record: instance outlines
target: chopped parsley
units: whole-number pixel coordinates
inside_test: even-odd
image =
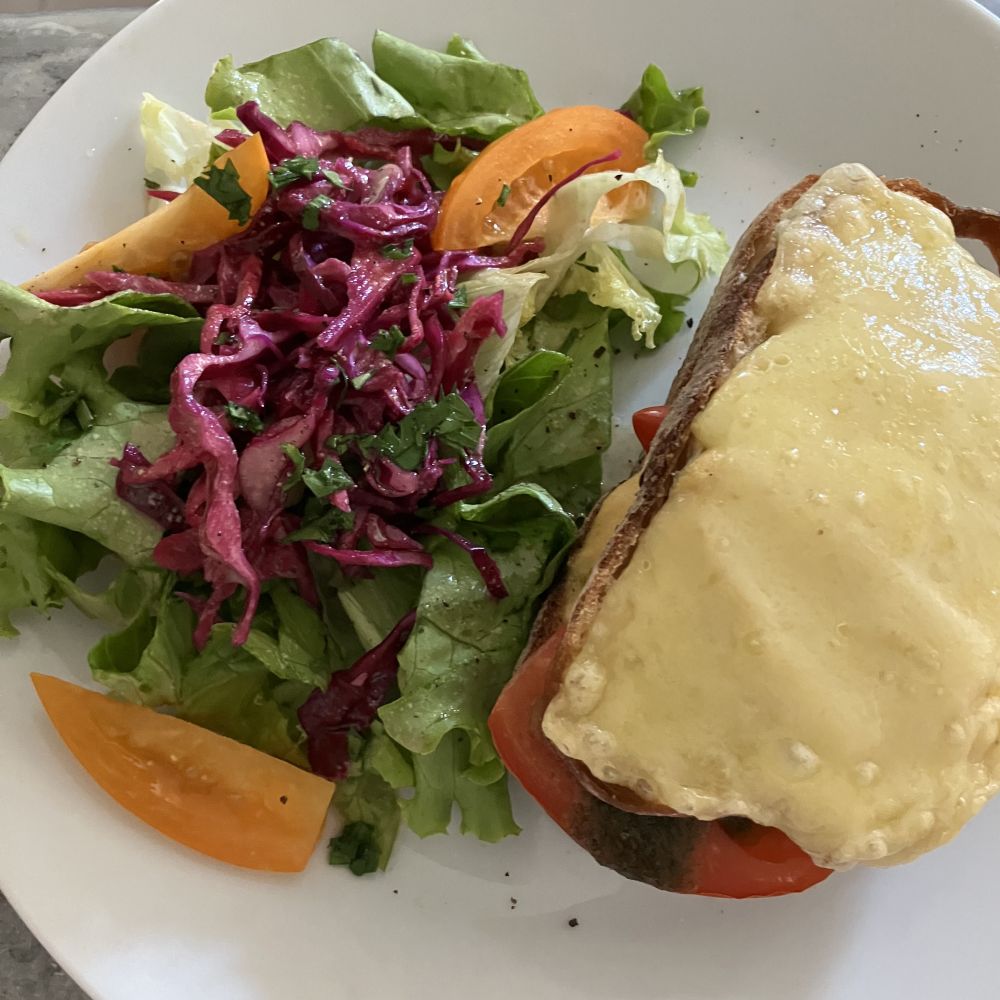
[[[228,160],[222,168],[212,164],[206,173],[194,180],[194,184],[203,190],[212,198],[228,211],[228,218],[244,226],[250,219],[252,204],[251,196],[239,185],[239,173],[232,160]]]
[[[496,201],[498,207],[503,208],[506,204],[509,198],[511,191],[510,185],[504,184]]]
[[[306,206],[303,212],[301,220],[304,228],[311,231],[317,230],[319,226],[320,212],[333,204],[332,199],[325,195],[321,194],[312,199]]]
[[[310,499],[306,504],[305,513],[299,528],[285,536],[283,541],[287,543],[302,541],[316,541],[327,544],[339,532],[350,529],[354,524],[354,514],[349,511],[343,511],[323,501]]]
[[[413,254],[414,243],[414,239],[408,239],[399,244],[392,244],[384,246],[381,251],[382,255],[388,259],[395,260],[404,260],[409,258]]]
[[[276,165],[269,175],[271,183],[276,190],[280,190],[299,180],[311,180],[319,171],[319,160],[314,157],[299,157],[288,158]]]
[[[371,823],[356,821],[346,825],[340,835],[329,842],[329,864],[334,865],[343,865],[348,867],[353,874],[359,876],[375,872],[379,866],[380,853],[377,841],[375,828]]]
[[[371,340],[370,345],[373,349],[381,352],[392,358],[406,340],[406,336],[398,325],[392,325],[390,328],[379,330]]]
[[[348,186],[341,176],[335,171],[327,169],[322,169],[320,172],[328,181],[336,187],[346,190]]]
[[[259,415],[253,411],[238,404],[227,402],[225,409],[232,425],[238,429],[257,434],[263,430],[263,423]]]
[[[448,304],[452,309],[462,309],[467,308],[469,304],[467,288],[463,285],[456,288],[453,298]]]
[[[292,464],[293,470],[283,485],[285,492],[301,482],[315,497],[324,498],[337,491],[353,487],[354,482],[344,469],[339,460],[327,456],[320,468],[316,469],[307,467],[305,457],[299,448],[290,443],[282,445],[283,452]]]
[[[363,453],[379,454],[389,459],[405,470],[412,471],[419,469],[425,458],[428,440],[433,437],[441,444],[460,452],[470,452],[478,446],[482,430],[468,406],[457,393],[450,393],[438,401],[429,401],[419,404],[397,424],[388,424],[375,435],[368,435],[358,438],[358,444]]]

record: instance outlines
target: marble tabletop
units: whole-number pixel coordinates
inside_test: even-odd
[[[5,96],[0,108],[0,157],[44,103],[87,57],[141,12],[141,7],[113,9],[54,12],[34,15],[0,15],[0,92]],[[86,1000],[86,996],[45,952],[0,894],[0,1000]],[[981,0],[985,6],[1000,16],[1000,0]]]

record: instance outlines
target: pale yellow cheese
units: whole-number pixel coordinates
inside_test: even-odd
[[[863,166],[845,165],[828,171],[779,224],[775,265],[756,302],[773,336],[742,361],[693,425],[700,453],[681,474],[598,613],[588,640],[545,714],[544,731],[563,752],[584,762],[595,775],[701,819],[740,815],[782,829],[822,866],[902,863],[948,840],[1000,788],[1000,281],[959,246],[947,217],[917,199],[891,192]]]
[[[599,560],[607,543],[628,511],[638,491],[640,476],[636,474],[618,485],[607,494],[588,527],[579,546],[567,562],[563,586],[563,618],[568,619],[579,596],[583,590],[593,569]]]

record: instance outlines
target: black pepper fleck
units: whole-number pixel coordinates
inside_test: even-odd
[[[568,921],[568,926],[572,928],[578,927],[579,923],[578,919],[574,917]]]
[[[688,317],[686,321],[686,324],[688,328],[692,328],[694,324],[693,318],[692,317]]]
[[[504,873],[504,877],[510,877],[510,872],[508,871]]]
[[[394,894],[398,895],[399,891],[398,889],[393,889],[393,894]]]
[[[606,347],[602,345],[594,351],[593,356],[596,360],[602,357],[606,351]]]
[[[281,795],[279,800],[282,805],[283,805],[287,804],[288,800],[288,796],[286,795]]]

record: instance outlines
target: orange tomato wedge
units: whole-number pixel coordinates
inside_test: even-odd
[[[33,292],[73,287],[84,282],[86,273],[118,267],[131,273],[177,279],[186,275],[191,255],[240,232],[247,227],[229,218],[228,210],[198,186],[194,185],[161,209],[133,223],[116,234],[91,245],[72,258],[29,280],[22,287]],[[239,184],[251,199],[251,219],[262,206],[269,190],[269,163],[260,135],[254,134],[239,146],[219,157],[214,165],[221,168],[231,161],[239,176]]]
[[[276,872],[298,872],[305,867],[318,842],[334,791],[334,784],[258,751],[181,720],[142,707],[118,701],[50,676],[31,674],[35,689],[52,723],[71,752],[95,781],[125,809],[173,840],[213,858],[239,867]]]
[[[490,246],[507,241],[534,205],[552,187],[589,162],[618,150],[618,158],[594,166],[592,170],[632,171],[645,163],[644,148],[649,136],[638,124],[618,112],[599,106],[575,106],[552,111],[517,128],[488,145],[452,183],[443,200],[432,243],[436,250],[467,249]]]

